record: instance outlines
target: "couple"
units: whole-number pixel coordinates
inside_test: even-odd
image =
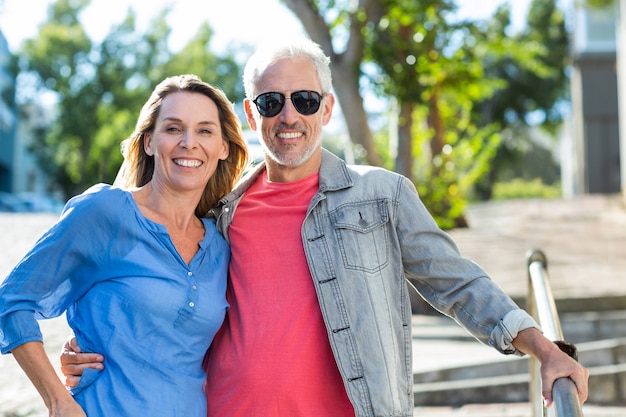
[[[460,255],[453,241],[439,229],[421,202],[410,180],[380,168],[350,166],[321,148],[322,127],[328,123],[334,106],[328,57],[311,41],[302,41],[259,51],[248,60],[244,74],[246,116],[251,128],[259,133],[265,152],[265,163],[255,168],[233,192],[223,197],[209,215],[231,248],[226,297],[229,309],[211,344],[209,326],[203,323],[208,351],[204,361],[207,416],[412,416],[411,313],[406,279],[437,309],[455,318],[477,338],[504,353],[531,354],[542,362],[543,393],[549,404],[552,384],[556,378],[570,376],[577,385],[581,401],[586,400],[588,372],[542,335],[533,320],[510,300],[480,267]],[[183,386],[169,377],[181,377],[186,362],[203,360],[196,350],[192,359],[183,356],[194,340],[180,339],[171,347],[171,323],[140,334],[119,334],[116,322],[100,344],[89,343],[92,334],[76,334],[81,350],[104,353],[104,369],[122,381],[108,386],[106,402],[116,397],[120,408],[93,415],[137,415],[123,407],[132,402],[151,409],[143,415],[203,415],[199,405],[181,404],[201,389],[197,378]],[[98,361],[95,354],[63,355],[64,374],[79,374],[87,362]],[[150,387],[165,385],[186,393],[176,404]],[[163,163],[166,172],[194,168],[198,163],[171,158]],[[179,319],[198,320],[189,304],[178,308]],[[107,353],[121,337],[132,352]],[[209,279],[189,270],[190,289]],[[97,389],[103,376],[75,395],[79,397]],[[202,296],[189,289],[189,303],[203,304]],[[125,316],[138,308],[128,299]],[[167,349],[158,363],[150,354]],[[143,369],[162,372],[157,381]],[[203,218],[205,238],[212,223]],[[108,300],[102,300],[99,310],[109,308]],[[159,166],[159,158],[153,158],[155,176]],[[106,220],[99,213],[91,219],[100,222]],[[127,357],[142,350],[145,357]],[[142,288],[147,297],[154,297],[150,289]],[[79,387],[91,383],[81,379]],[[88,276],[79,271],[76,278]],[[158,312],[142,311],[146,316]]]

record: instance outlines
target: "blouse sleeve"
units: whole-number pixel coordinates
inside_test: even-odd
[[[37,242],[0,285],[0,351],[7,354],[14,348],[30,341],[43,341],[37,320],[56,317],[64,313],[67,308],[93,285],[96,274],[92,273],[99,265],[106,251],[107,242],[111,240],[111,230],[107,216],[102,216],[102,203],[110,199],[102,199],[104,186],[95,186],[84,193],[70,200],[65,207],[59,219]]]

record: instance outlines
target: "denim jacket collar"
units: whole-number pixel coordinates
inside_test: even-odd
[[[350,187],[354,184],[347,167],[344,161],[325,149],[322,149],[322,159],[319,177],[319,192],[334,191]]]

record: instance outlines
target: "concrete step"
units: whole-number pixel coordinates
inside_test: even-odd
[[[561,327],[566,339],[574,343],[587,342],[597,340],[611,339],[620,336],[626,337],[626,309],[622,310],[596,311],[586,311],[572,312],[560,314]],[[440,339],[466,341],[475,339],[452,320],[440,314],[413,316],[413,337],[418,340],[429,339]]]
[[[493,349],[480,344],[449,318],[415,317],[414,322],[414,355],[417,363],[414,367],[414,392],[415,404],[422,406],[448,406],[459,407],[469,404],[512,403],[529,401],[528,386],[529,382],[528,357],[501,356]],[[609,314],[586,313],[573,315],[562,321],[563,328],[576,335],[575,342],[579,351],[579,361],[590,370],[590,394],[588,402],[601,405],[626,404],[626,338],[616,338],[593,341],[581,341],[590,336],[626,334],[620,330],[626,319],[626,315],[620,311]],[[430,351],[423,350],[430,345]]]
[[[523,402],[521,403],[505,403],[483,404],[471,404],[460,407],[434,407],[422,406],[414,408],[414,415],[421,417],[532,417],[530,403]],[[585,417],[622,417],[626,416],[626,407],[612,406],[599,406],[588,404],[584,404],[582,408]]]
[[[446,369],[476,364],[491,363],[499,363],[505,358],[511,360],[515,357],[505,357],[492,348],[480,343],[450,318],[440,315],[414,315],[413,320],[413,356],[414,372],[421,372]],[[611,340],[617,336],[626,337],[626,311],[573,313],[562,315],[561,323],[566,339],[574,343],[580,348],[582,343],[594,343],[599,340],[601,344],[612,343],[603,340]],[[626,362],[626,355],[623,351],[615,350],[611,354],[615,355],[615,359],[598,358],[591,354],[584,356],[584,366],[605,365],[611,363]],[[603,350],[600,346],[589,345],[589,352],[596,351],[595,355],[602,354]]]
[[[414,403],[423,406],[448,406],[459,407],[469,404],[510,403],[529,401],[529,385],[530,377],[528,373],[517,373],[494,376],[477,377],[464,379],[417,383],[413,386],[414,396]],[[588,402],[598,405],[626,404],[626,364],[589,367],[589,395]]]
[[[478,361],[464,365],[445,367],[414,373],[414,383],[418,384],[442,381],[463,380],[478,377],[495,377],[505,375],[528,374],[528,357],[508,356],[501,355],[498,361]],[[611,339],[577,344],[580,363],[589,368],[596,367],[610,366],[626,362],[626,338]]]
[[[574,343],[586,342],[600,340],[611,339],[617,337],[626,337],[626,309],[624,310],[598,311],[589,311],[565,313],[561,314],[561,325],[563,333],[568,340]]]

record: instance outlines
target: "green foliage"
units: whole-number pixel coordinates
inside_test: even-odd
[[[508,5],[501,7],[488,24],[485,31],[477,35],[477,42],[490,42],[494,45],[484,59],[487,76],[504,80],[507,85],[479,107],[483,117],[498,121],[504,126],[516,124],[528,124],[526,117],[530,112],[541,112],[545,121],[541,124],[547,129],[554,129],[562,123],[563,115],[556,104],[569,97],[569,87],[566,69],[569,62],[568,47],[568,34],[566,30],[564,13],[558,9],[554,0],[533,0],[530,5],[526,28],[519,33],[512,35],[507,34],[510,10]]]
[[[167,75],[173,75],[185,73],[191,73],[199,75],[204,80],[210,82],[219,87],[226,93],[227,97],[235,99],[243,99],[245,94],[241,80],[241,70],[240,66],[233,55],[221,56],[217,56],[212,53],[210,49],[210,44],[214,34],[213,29],[206,23],[201,26],[196,34],[179,53],[174,54],[168,62],[163,65],[164,71]],[[236,46],[235,49],[247,50],[245,46]]]
[[[539,198],[544,199],[557,198],[561,197],[561,193],[560,184],[548,185],[544,184],[540,178],[538,178],[531,180],[524,180],[520,178],[515,178],[508,182],[499,182],[494,185],[493,200],[520,199]]]
[[[528,128],[532,116],[544,130],[553,135],[563,118],[560,105],[569,98],[566,72],[568,39],[563,14],[556,6],[556,0],[532,0],[527,25],[521,33],[511,34],[510,9],[506,2],[489,21],[455,21],[456,2],[451,0],[316,0],[305,2],[284,0],[302,21],[310,36],[328,48],[327,37],[333,37],[333,61],[356,63],[351,58],[364,56],[359,66],[364,79],[362,88],[393,99],[389,117],[396,118],[397,134],[391,134],[398,148],[390,151],[390,135],[381,130],[375,134],[378,146],[368,148],[368,152],[379,152],[385,162],[381,164],[414,179],[427,206],[443,228],[463,223],[462,210],[465,199],[477,193],[484,199],[490,198],[495,180],[513,173],[525,173],[521,166],[528,160],[525,151],[533,146],[528,135],[516,133]],[[355,103],[354,97],[359,91],[347,91],[345,102]],[[390,128],[378,122],[375,127]],[[351,138],[357,144],[360,138]]]
[[[438,175],[430,174],[427,181],[420,181],[417,185],[418,191],[423,202],[440,227],[445,230],[460,227],[468,227],[463,215],[466,207],[466,199],[460,195],[458,188],[454,183],[456,179],[456,174],[449,170],[438,171]]]
[[[40,27],[36,37],[26,41],[19,53],[18,68],[29,86],[23,90],[30,93],[22,96],[22,105],[36,104],[50,107],[50,103],[41,103],[41,97],[54,97],[50,111],[56,116],[49,126],[44,126],[37,132],[33,149],[42,167],[56,182],[66,198],[81,192],[93,183],[113,181],[121,163],[120,142],[132,132],[141,107],[157,83],[167,76],[183,73],[195,73],[208,82],[218,85],[234,100],[244,97],[240,80],[240,69],[232,55],[219,57],[212,53],[209,46],[213,35],[211,28],[206,24],[201,27],[195,37],[179,52],[172,52],[168,44],[170,31],[166,21],[170,9],[165,8],[152,21],[146,33],[139,33],[136,28],[136,17],[132,8],[119,23],[113,26],[102,42],[98,44],[89,39],[78,17],[91,0],[58,0],[50,6],[47,19]]]
[[[429,145],[432,135],[432,131],[417,128],[413,134],[414,144],[414,154],[417,162],[413,177],[421,197],[440,227],[446,229],[465,226],[464,210],[475,183],[485,175],[491,162],[495,156],[502,139],[495,125],[479,128],[469,122],[470,112],[449,112],[451,107],[442,111],[446,125],[457,127],[447,129],[445,143],[441,153],[433,157]],[[424,105],[421,111],[425,113],[429,110]],[[447,98],[452,101],[454,95]]]
[[[505,138],[498,150],[489,171],[476,185],[476,194],[485,200],[491,198],[494,184],[503,179],[512,171],[522,172],[527,159],[524,155],[528,149],[534,146],[528,132],[531,114],[535,116],[535,122],[549,135],[554,137],[563,121],[562,103],[569,100],[569,82],[566,70],[569,63],[568,46],[568,36],[565,25],[564,13],[557,8],[555,0],[532,0],[526,26],[521,32],[511,35],[507,33],[510,23],[510,10],[508,5],[501,6],[497,12],[475,36],[478,44],[490,44],[482,57],[485,76],[502,80],[505,87],[495,91],[493,95],[477,104],[474,117],[478,124],[498,124]]]
[[[387,1],[388,12],[368,34],[368,58],[376,63],[380,71],[373,78],[382,94],[391,95],[402,104],[408,104],[415,109],[412,116],[413,128],[408,134],[413,145],[413,155],[400,154],[398,158],[415,158],[412,171],[403,174],[415,179],[423,199],[441,227],[454,227],[464,224],[463,212],[466,197],[473,184],[485,174],[500,142],[496,123],[479,124],[473,116],[476,103],[487,99],[507,85],[500,78],[485,77],[483,44],[477,47],[471,34],[478,31],[477,26],[467,22],[451,23],[447,16],[455,10],[453,2],[437,0],[415,1]]]
[[[615,6],[617,4],[617,0],[583,0],[585,5],[596,8],[600,8],[602,9]]]

